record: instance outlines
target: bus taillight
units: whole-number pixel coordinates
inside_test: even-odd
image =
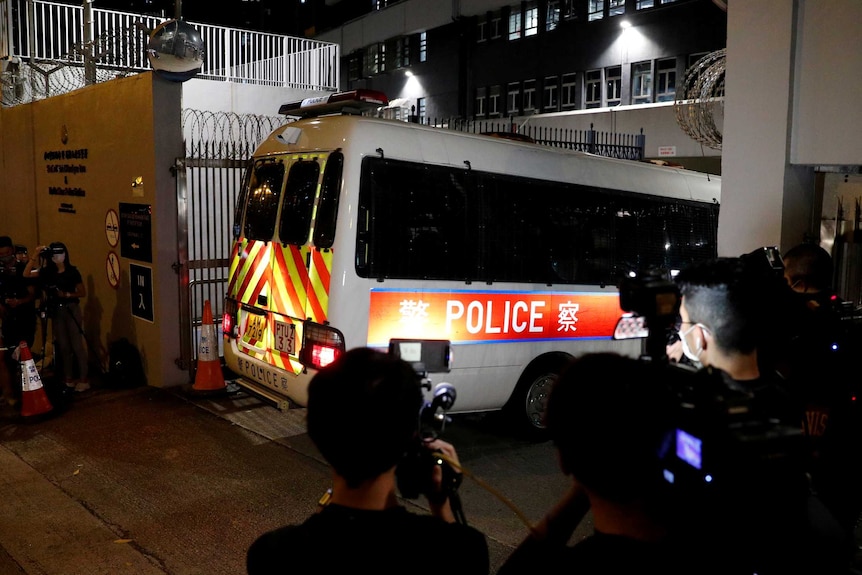
[[[223,309],[224,309],[222,319],[222,331],[224,336],[230,338],[236,336],[235,330],[236,324],[236,315],[237,305],[235,300],[229,299],[225,299]]]
[[[312,368],[319,369],[329,364],[345,351],[344,335],[338,330],[330,326],[306,321],[303,325],[303,341],[300,356],[301,363]]]

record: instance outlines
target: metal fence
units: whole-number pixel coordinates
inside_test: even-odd
[[[100,69],[110,69],[122,73],[134,73],[150,70],[147,47],[150,35],[158,26],[170,19],[155,16],[94,8],[85,2],[86,7],[36,0],[0,0],[0,59],[19,59],[29,62],[46,62],[82,67],[91,59]],[[200,32],[204,45],[202,69],[197,78],[316,90],[337,90],[339,78],[339,46],[333,43],[198,23],[187,22]]]
[[[642,128],[639,134],[628,134],[596,131],[591,123],[589,130],[583,130],[531,125],[519,125],[512,119],[490,120],[468,120],[448,118],[440,119],[425,118],[421,119],[413,117],[416,122],[427,125],[464,132],[490,134],[535,142],[543,145],[586,152],[609,157],[639,161],[645,159],[645,138]]]

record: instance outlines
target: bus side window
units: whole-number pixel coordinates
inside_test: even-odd
[[[314,235],[313,242],[316,248],[331,248],[335,239],[336,222],[342,179],[344,155],[339,151],[331,153],[326,163],[322,180],[319,202],[314,227]]]
[[[308,241],[312,215],[320,170],[319,163],[315,160],[310,161],[298,161],[291,166],[287,181],[279,226],[279,240],[284,244],[304,245]]]
[[[270,241],[273,235],[280,194],[284,178],[285,165],[281,162],[258,162],[254,167],[249,182],[248,202],[246,206],[246,212],[244,232],[246,238],[252,240]]]

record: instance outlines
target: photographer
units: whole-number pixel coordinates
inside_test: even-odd
[[[656,572],[665,574],[708,573],[709,559],[693,557],[670,537],[671,506],[669,489],[663,478],[660,453],[673,429],[676,401],[666,384],[666,366],[608,353],[594,353],[578,357],[562,372],[552,388],[547,403],[546,420],[561,470],[573,479],[570,488],[511,555],[500,569],[497,575],[569,573],[596,573],[619,574]],[[592,514],[594,534],[569,547],[568,542],[589,508]]]
[[[854,533],[862,508],[862,422],[856,400],[860,392],[857,374],[859,355],[862,350],[862,317],[832,290],[833,264],[830,254],[816,243],[802,243],[788,250],[783,256],[784,276],[794,295],[793,325],[780,366],[787,378],[794,383],[802,400],[805,413],[804,430],[812,448],[811,470],[812,482],[821,500],[827,505],[846,532],[848,554],[855,559],[857,545]]]
[[[423,401],[420,377],[409,363],[391,355],[366,348],[356,348],[348,351],[316,374],[308,386],[307,434],[333,469],[331,495],[321,501],[321,508],[301,524],[282,527],[263,534],[248,548],[247,571],[249,575],[282,573],[286,571],[340,573],[367,570],[382,574],[421,573],[439,573],[444,564],[442,559],[423,557],[429,553],[443,553],[456,564],[458,573],[489,573],[488,543],[482,533],[467,525],[456,523],[447,492],[442,488],[443,470],[439,465],[432,469],[434,492],[424,494],[429,501],[430,515],[413,514],[399,504],[396,494],[396,469],[399,462],[418,440],[418,420]],[[440,451],[457,464],[457,454],[450,444],[436,439],[426,447]]]
[[[86,291],[80,271],[71,263],[67,247],[62,242],[54,242],[47,246],[38,246],[35,250],[36,257],[29,260],[24,270],[24,276],[37,278],[43,294],[42,304],[52,321],[52,328],[55,344],[59,348],[61,360],[62,373],[55,373],[58,377],[62,375],[67,388],[73,389],[77,392],[83,392],[90,389],[88,374],[88,358],[85,347],[80,298],[86,297]]]
[[[704,534],[735,549],[734,564],[763,573],[813,572],[824,573],[844,572],[849,565],[840,558],[841,541],[834,518],[809,488],[807,448],[801,439],[803,414],[801,398],[772,366],[775,341],[783,341],[781,307],[787,301],[782,291],[787,284],[778,285],[773,274],[764,272],[754,254],[739,258],[721,258],[692,265],[679,273],[675,279],[680,291],[681,342],[685,356],[707,369],[718,370],[727,389],[747,399],[743,404],[749,420],[767,423],[765,435],[779,428],[798,429],[800,441],[787,441],[793,451],[776,460],[752,461],[750,466],[740,468],[723,497],[710,502],[712,512],[739,518],[739,525],[730,532],[719,526],[722,522],[707,516],[699,524]],[[769,349],[768,362],[759,353]]]
[[[35,307],[36,291],[34,282],[24,276],[25,263],[21,260],[27,251],[21,246],[15,246],[9,236],[1,236],[0,241],[0,318],[2,318],[2,350],[3,372],[0,376],[0,383],[6,403],[13,406],[17,404],[19,394],[14,383],[18,373],[17,347],[23,340],[31,348],[35,339],[36,323],[36,314]]]

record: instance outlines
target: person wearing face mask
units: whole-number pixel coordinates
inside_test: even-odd
[[[847,553],[854,561],[857,554],[855,530],[862,511],[862,441],[862,412],[857,404],[860,388],[858,373],[859,354],[862,350],[862,325],[858,318],[859,309],[854,310],[833,290],[833,262],[829,252],[816,243],[800,243],[783,254],[784,277],[793,295],[795,307],[794,324],[781,365],[782,373],[798,386],[805,413],[804,430],[813,450],[811,473],[813,484],[823,502],[830,508],[847,534]]]
[[[37,277],[42,288],[46,300],[48,313],[52,320],[52,329],[55,343],[60,353],[62,374],[66,387],[81,393],[90,389],[88,374],[88,358],[85,347],[80,299],[86,296],[86,289],[80,272],[77,267],[71,264],[67,247],[61,242],[54,242],[47,246],[39,246],[34,249],[36,257],[31,258],[24,271],[26,277]]]
[[[770,364],[772,356],[760,352],[771,347],[768,337],[773,327],[778,325],[783,300],[774,277],[753,272],[748,260],[741,258],[719,258],[695,264],[681,271],[675,279],[680,295],[680,346],[685,357],[702,370],[718,371],[725,387],[746,398],[744,405],[753,421],[761,421],[767,426],[773,422],[802,433],[803,410],[800,396],[791,384]],[[729,544],[736,545],[741,557],[758,573],[788,573],[803,565],[820,573],[841,572],[847,565],[840,556],[844,542],[835,519],[812,490],[808,473],[810,461],[804,440],[793,444],[799,448],[787,460],[793,463],[778,470],[765,467],[763,472],[753,469],[734,493],[739,495],[721,503],[721,508],[731,510],[740,520]]]

